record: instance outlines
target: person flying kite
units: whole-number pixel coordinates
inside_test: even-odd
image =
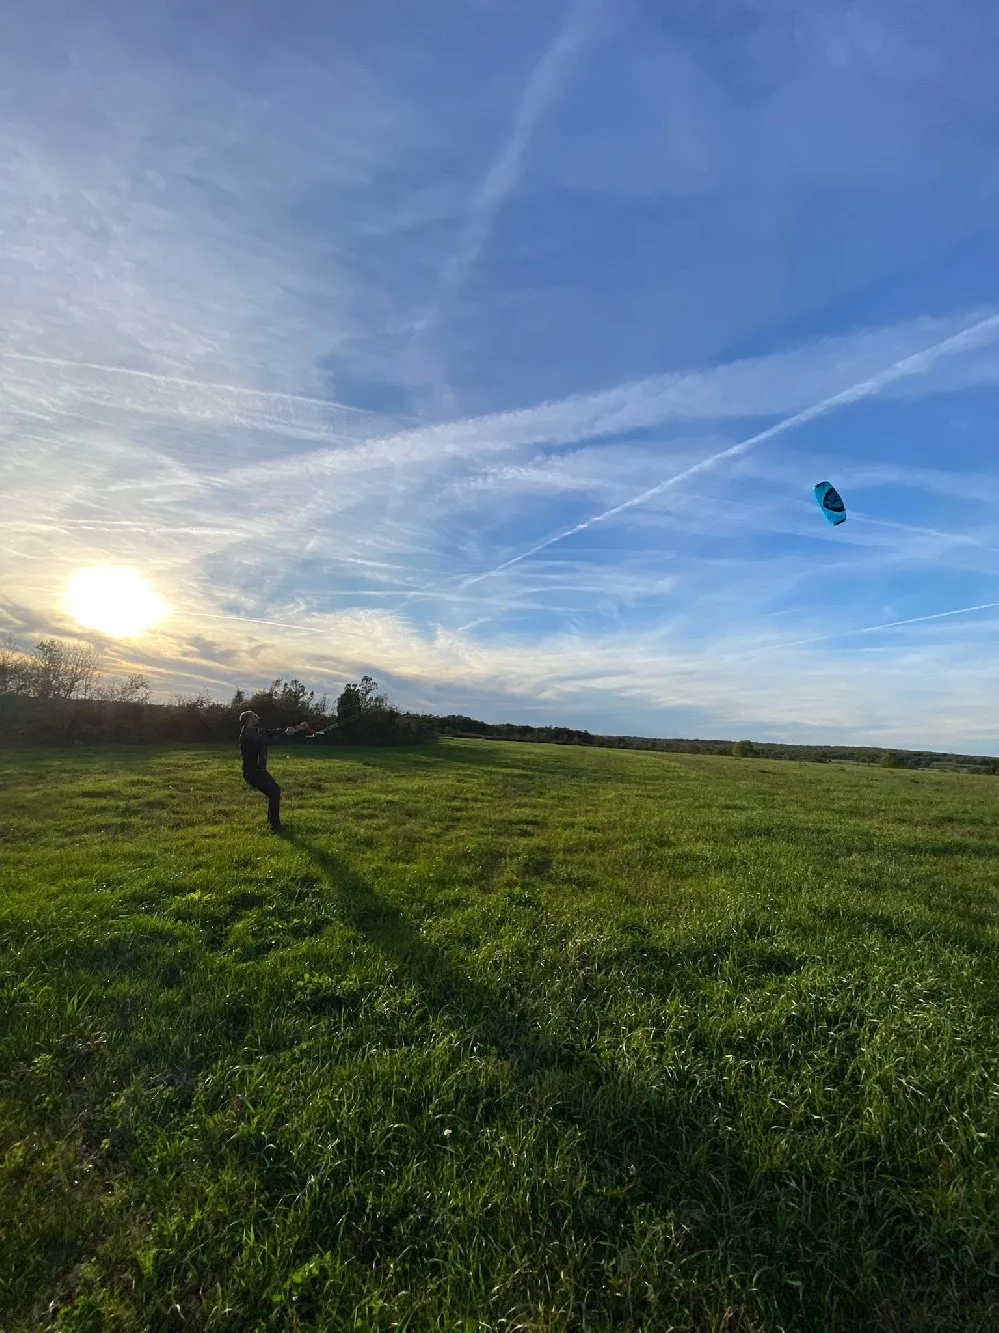
[[[282,828],[280,816],[281,789],[267,769],[267,746],[270,741],[312,731],[309,722],[303,722],[294,727],[264,728],[260,719],[251,709],[240,713],[241,730],[239,740],[242,762],[242,775],[247,784],[268,797],[268,821],[272,831],[280,832]]]

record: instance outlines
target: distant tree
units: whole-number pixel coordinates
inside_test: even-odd
[[[363,714],[378,711],[389,711],[392,707],[387,696],[379,691],[377,683],[370,675],[364,675],[359,682],[350,682],[345,685],[336,702],[336,714],[338,721],[345,721]]]
[[[897,752],[888,750],[883,752],[878,762],[881,767],[890,768],[901,768],[905,766],[904,757]]]
[[[315,691],[310,689],[297,679],[287,680],[275,678],[267,688],[255,692],[247,698],[241,690],[237,691],[228,707],[237,713],[247,708],[255,712],[269,725],[292,725],[310,718],[320,720],[326,716],[325,700],[317,700]]]
[[[277,696],[282,712],[288,711],[295,712],[311,711],[315,698],[315,690],[310,690],[296,678],[292,680],[281,682],[280,689]]]
[[[30,693],[41,699],[83,699],[95,697],[101,679],[100,660],[96,650],[90,644],[68,643],[53,638],[40,641],[34,646]]]
[[[151,688],[145,676],[139,673],[131,673],[125,676],[107,679],[97,687],[94,696],[107,702],[120,703],[135,703],[144,704],[149,702],[151,695]]]
[[[732,756],[739,758],[752,757],[755,753],[755,748],[753,744],[750,740],[739,740],[732,745]]]
[[[22,695],[30,693],[33,680],[34,663],[29,657],[15,646],[12,638],[8,635],[6,642],[0,645],[0,694]]]
[[[62,663],[62,648],[56,639],[39,641],[35,646],[30,692],[38,698],[47,699],[61,696],[63,676]]]
[[[266,721],[274,721],[274,711],[276,707],[277,693],[280,681],[275,679],[268,687],[253,691],[245,700],[245,708],[255,712]]]
[[[390,706],[387,696],[378,692],[378,684],[371,676],[366,674],[361,679],[357,687],[361,703],[362,709],[380,708],[384,709]]]
[[[360,716],[363,711],[364,705],[358,684],[348,683],[344,687],[337,700],[336,707],[337,722],[346,723]]]

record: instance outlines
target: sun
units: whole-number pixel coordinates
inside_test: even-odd
[[[93,629],[112,637],[125,638],[137,637],[157,624],[167,613],[168,607],[145,578],[133,569],[114,566],[93,566],[79,572],[70,582],[66,596],[66,606],[69,612],[82,627]]]

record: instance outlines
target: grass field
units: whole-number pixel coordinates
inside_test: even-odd
[[[999,1317],[999,779],[849,767],[453,741],[411,752],[274,750],[270,766],[285,790],[286,838],[265,832],[265,801],[242,785],[234,752],[139,749],[5,753],[0,770],[0,1329],[248,1329],[801,1330],[993,1330]]]

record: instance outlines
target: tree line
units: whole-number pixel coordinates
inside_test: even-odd
[[[824,763],[843,762],[897,768],[962,771],[991,775],[999,774],[999,758],[929,751],[887,750],[881,747],[816,745],[723,739],[661,738],[626,735],[606,735],[556,726],[534,726],[522,724],[490,724],[461,715],[438,717],[427,715],[427,721],[433,724],[439,735],[539,743],[572,744],[665,753],[686,753],[774,760],[791,760]]]
[[[39,641],[29,653],[16,648],[10,639],[0,646],[0,695],[31,697],[41,700],[64,699],[128,703],[144,703],[149,700],[151,689],[145,677],[137,673],[116,677],[105,674],[97,650],[89,644],[63,642],[52,638]]]
[[[274,679],[267,687],[248,694],[238,688],[226,704],[204,694],[178,697],[168,703],[152,703],[150,682],[141,674],[108,676],[92,646],[45,638],[26,653],[9,642],[0,646],[0,742],[56,744],[231,742],[239,727],[239,713],[250,708],[269,726],[287,726],[307,719],[321,735],[316,744],[385,745],[429,744],[440,738],[468,737],[495,740],[781,760],[858,763],[896,768],[951,770],[993,775],[999,772],[999,760],[992,757],[859,746],[829,746],[763,742],[603,735],[564,726],[485,722],[463,714],[410,713],[395,707],[370,675],[345,684],[335,699],[319,693],[297,680]]]
[[[369,675],[345,685],[335,700],[318,694],[298,680],[274,679],[267,687],[248,694],[238,688],[228,702],[213,700],[207,693],[177,697],[169,703],[152,702],[150,682],[142,675],[110,676],[103,671],[98,653],[89,646],[47,638],[25,653],[10,643],[0,646],[0,742],[47,744],[231,742],[239,727],[239,714],[250,708],[270,727],[288,726],[307,719],[323,735],[316,740],[322,744],[391,745],[430,743],[437,733],[421,718],[396,708]]]

